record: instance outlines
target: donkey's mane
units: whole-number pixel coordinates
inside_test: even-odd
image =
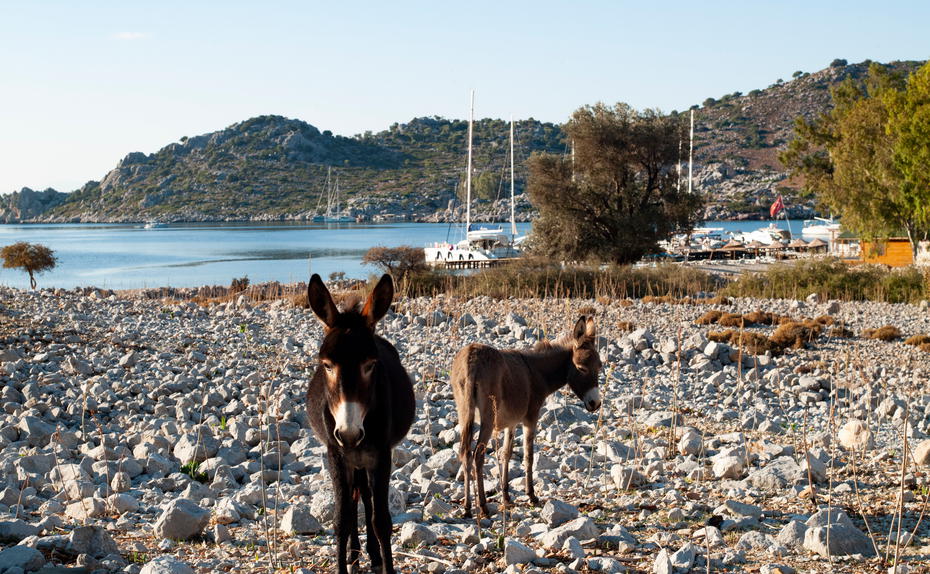
[[[536,355],[546,355],[556,351],[572,350],[576,345],[576,341],[571,333],[564,333],[555,339],[538,341],[529,352]],[[585,346],[586,344],[593,343],[594,338],[586,335],[579,340],[579,346]]]
[[[573,340],[570,334],[565,333],[555,339],[545,340],[538,341],[531,350],[530,353],[540,355],[545,355],[555,351],[567,350],[573,346]]]

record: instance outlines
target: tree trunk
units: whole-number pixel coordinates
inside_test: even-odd
[[[34,275],[32,271],[28,271],[30,281],[31,289],[34,290],[36,289],[36,281],[34,277]]]

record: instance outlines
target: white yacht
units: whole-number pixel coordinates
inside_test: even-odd
[[[474,108],[474,91],[472,91],[468,133],[468,153],[466,183],[466,211],[465,238],[456,243],[444,242],[436,242],[424,248],[424,256],[427,264],[437,266],[455,262],[476,262],[517,257],[521,255],[519,246],[526,237],[518,238],[515,220],[513,168],[513,122],[511,118],[511,231],[508,235],[502,226],[490,227],[484,225],[472,224],[470,204],[471,198],[472,146]]]
[[[802,237],[818,238],[829,241],[834,240],[841,232],[841,224],[832,217],[824,218],[816,217],[812,220],[805,220],[802,232]]]
[[[769,225],[749,232],[738,232],[732,233],[733,238],[744,243],[748,243],[754,240],[770,246],[774,241],[783,242],[790,240],[791,236],[790,231],[780,228],[774,223],[770,223]]]

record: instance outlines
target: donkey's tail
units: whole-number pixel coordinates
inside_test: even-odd
[[[470,454],[474,434],[473,433],[475,418],[475,413],[477,404],[476,387],[473,376],[469,369],[465,373],[462,383],[462,404],[458,405],[459,424],[461,435],[460,455],[463,461]]]

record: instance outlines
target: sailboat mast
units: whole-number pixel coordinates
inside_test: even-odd
[[[515,183],[514,150],[514,124],[513,117],[511,114],[510,137],[510,168],[511,206],[511,232],[512,236],[511,241],[517,235],[517,231],[515,219]]]
[[[691,182],[692,168],[694,165],[694,110],[691,110],[691,132],[690,139],[691,143],[688,144],[688,195],[691,195]]]
[[[472,144],[473,132],[474,110],[474,100],[475,90],[471,91],[470,109],[468,131],[468,150],[467,163],[466,186],[466,236],[470,228],[471,222],[471,187],[472,165]]]
[[[679,143],[678,152],[677,175],[677,185],[676,190],[680,195],[681,189],[681,182],[682,168],[681,161],[682,143],[682,139],[680,136]]]

